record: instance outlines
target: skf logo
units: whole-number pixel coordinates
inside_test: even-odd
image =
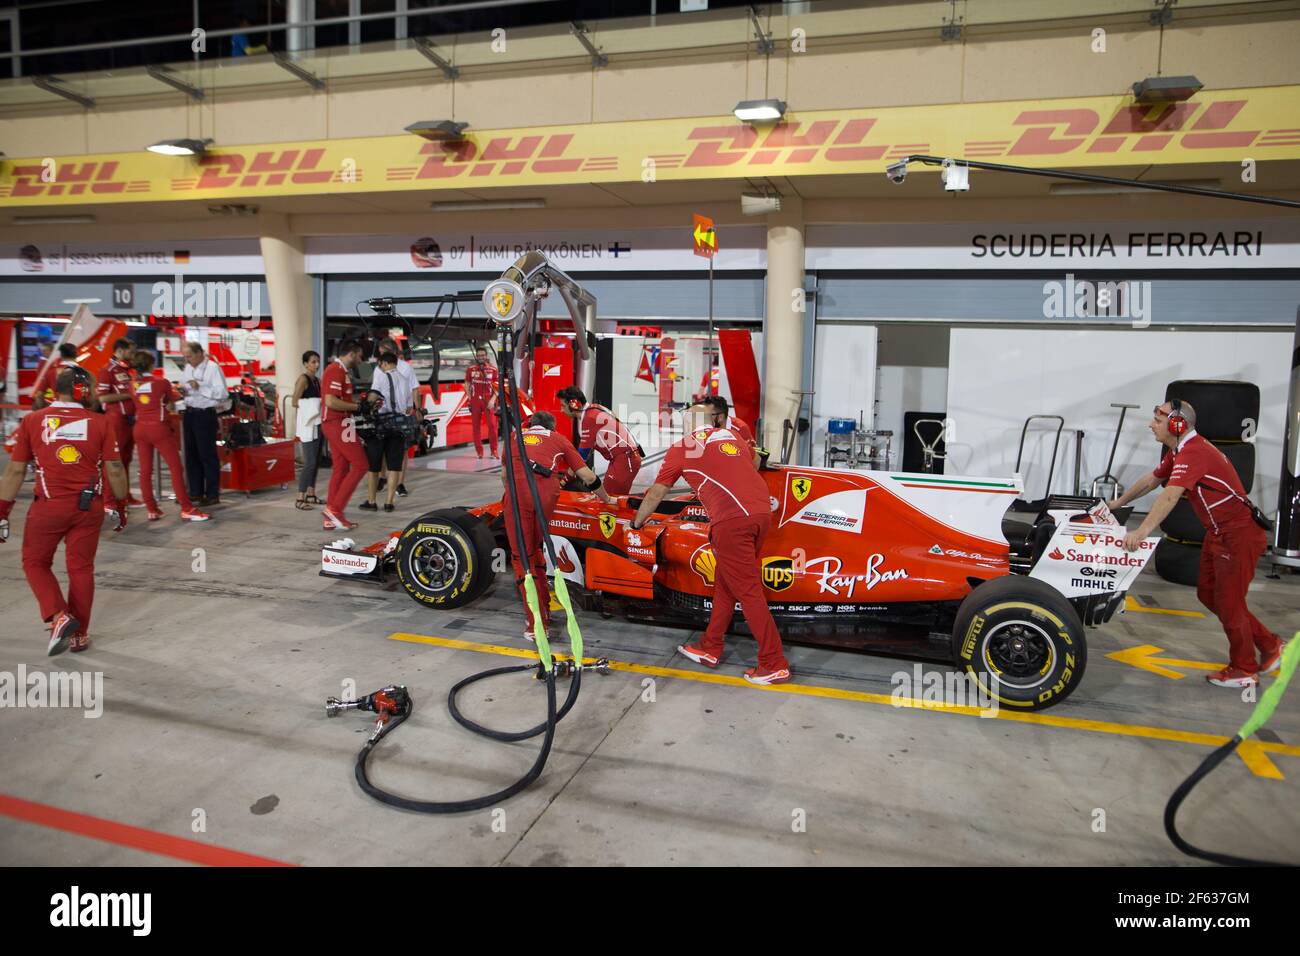
[[[791,485],[791,491],[797,502],[802,502],[807,498],[810,493],[812,485],[812,480],[806,477],[799,476],[792,480]]]
[[[542,440],[540,436],[534,435],[524,435],[524,441],[526,445],[535,445],[540,444]]]
[[[81,453],[75,446],[69,445],[62,445],[55,453],[57,458],[64,464],[74,464],[80,461],[82,457]]]
[[[715,584],[716,562],[716,557],[711,547],[703,544],[692,556],[691,567],[703,580],[707,584],[711,586]]]
[[[599,517],[599,524],[601,532],[606,539],[611,538],[616,528],[617,524],[615,516],[609,513],[602,513]]]
[[[728,442],[722,442],[720,445],[720,451],[725,455],[734,457],[739,454],[739,448],[734,443]]]
[[[775,592],[784,591],[793,585],[795,578],[792,559],[788,557],[775,556],[764,559],[762,563],[762,578],[765,588]]]

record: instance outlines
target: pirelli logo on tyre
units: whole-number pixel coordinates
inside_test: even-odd
[[[451,535],[451,531],[450,526],[442,524],[419,523],[416,529],[418,533],[425,534]]]
[[[764,559],[762,563],[762,578],[765,588],[774,592],[784,591],[792,586],[795,580],[795,574],[793,568],[793,560],[789,557],[775,556]]]
[[[984,617],[978,614],[973,617],[964,640],[961,650],[961,657],[966,660],[970,660],[973,655],[976,642],[983,628],[985,621]]]

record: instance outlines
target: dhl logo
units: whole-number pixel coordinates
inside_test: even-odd
[[[7,188],[0,186],[0,194],[16,198],[119,194],[133,192],[148,192],[150,188],[149,180],[123,180],[117,178],[120,164],[116,161],[87,161],[82,162],[23,164],[15,165],[12,170],[13,181]]]
[[[176,191],[214,189],[274,187],[287,184],[310,185],[342,181],[343,169],[320,168],[325,152],[325,148],[259,150],[250,156],[235,152],[205,155],[200,161],[201,173],[197,178],[172,179],[172,189]],[[360,181],[360,170],[354,169],[349,172]]]
[[[585,157],[565,155],[576,134],[570,133],[494,137],[481,144],[468,139],[424,144],[419,153],[428,158],[419,166],[395,166],[387,168],[388,181],[443,179],[465,175],[469,178],[522,175],[526,172],[543,175],[617,169],[618,156]]]

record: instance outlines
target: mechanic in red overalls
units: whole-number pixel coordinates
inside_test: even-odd
[[[724,648],[724,639],[739,601],[747,624],[758,644],[758,665],[743,672],[746,681],[757,684],[775,684],[789,681],[790,672],[779,634],[767,604],[760,573],[760,548],[772,525],[768,486],[758,473],[746,442],[730,430],[706,426],[713,408],[699,404],[687,410],[685,421],[693,429],[669,449],[654,484],[648,489],[630,527],[637,530],[644,525],[675,482],[683,477],[695,492],[710,517],[709,539],[716,560],[712,613],[704,636],[698,645],[682,645],[677,649],[687,658],[712,668],[718,667]]]
[[[1143,496],[1160,484],[1166,486],[1137,530],[1126,535],[1123,546],[1131,553],[1155,530],[1185,493],[1195,513],[1207,530],[1202,548],[1197,597],[1221,622],[1230,644],[1230,665],[1206,677],[1211,684],[1228,687],[1257,686],[1259,673],[1273,673],[1279,668],[1283,644],[1278,635],[1268,630],[1249,610],[1245,599],[1259,560],[1267,546],[1267,536],[1254,517],[1254,506],[1250,503],[1234,467],[1224,454],[1195,432],[1196,413],[1189,403],[1175,400],[1156,407],[1150,429],[1167,450],[1159,466],[1109,505],[1114,509]]]
[[[711,423],[713,427],[728,429],[744,440],[751,448],[755,448],[757,444],[752,429],[748,423],[730,413],[731,409],[727,399],[719,395],[713,395],[702,399],[700,403],[709,409]]]
[[[340,343],[336,357],[322,374],[320,384],[322,399],[321,431],[327,440],[332,460],[331,475],[326,504],[322,510],[323,530],[350,530],[358,526],[345,517],[346,506],[357,486],[368,471],[368,460],[352,419],[352,413],[362,409],[363,403],[354,401],[351,372],[361,360],[364,351],[361,341],[348,337]]]
[[[187,492],[180,457],[179,440],[169,415],[169,408],[182,397],[169,380],[152,375],[155,362],[152,352],[141,350],[134,354],[132,364],[137,376],[134,389],[136,410],[133,439],[139,454],[139,473],[142,493],[149,521],[156,521],[165,516],[158,506],[153,487],[154,451],[156,447],[167,466],[183,521],[209,521],[209,515],[195,509]]]
[[[112,359],[99,374],[98,385],[98,397],[120,451],[122,466],[127,474],[129,485],[129,473],[133,452],[133,430],[135,414],[133,376],[130,362],[135,346],[129,338],[122,337],[114,342]],[[144,502],[129,495],[126,499],[129,506],[136,507],[142,506]]]
[[[498,430],[494,411],[498,395],[498,369],[489,361],[487,350],[479,346],[475,354],[475,363],[468,367],[465,376],[465,389],[469,399],[473,439],[478,458],[483,458],[483,447],[480,430],[486,425],[489,437],[492,457],[498,458]]]
[[[594,403],[589,404],[584,393],[576,387],[570,386],[556,393],[565,416],[578,422],[578,445],[581,453],[587,461],[593,449],[609,462],[602,480],[605,488],[610,495],[627,495],[641,467],[642,450],[628,429],[609,409]]]
[[[549,630],[549,609],[550,599],[546,576],[546,560],[542,542],[542,523],[538,520],[523,468],[512,446],[512,476],[508,480],[503,468],[502,480],[505,491],[503,516],[511,551],[512,564],[520,593],[524,600],[527,624],[524,637],[533,642],[535,622],[526,597],[524,578],[529,568],[536,586],[543,628]],[[533,469],[542,511],[548,522],[556,506],[564,473],[571,470],[607,504],[610,497],[595,474],[586,464],[570,441],[555,430],[555,417],[547,412],[536,412],[529,419],[529,426],[523,430],[523,439],[529,462],[549,471],[549,475],[540,474]],[[512,497],[518,500],[525,545],[520,548],[514,523],[511,503]]]
[[[89,647],[87,635],[94,594],[94,560],[104,519],[103,476],[107,476],[113,508],[118,514],[117,532],[125,528],[127,481],[110,424],[104,416],[89,410],[95,399],[95,381],[84,369],[61,369],[54,382],[56,400],[45,409],[27,414],[18,427],[15,449],[0,483],[0,544],[8,539],[10,515],[30,460],[36,463],[35,499],[27,511],[22,548],[23,569],[44,619],[51,627],[48,655],[57,655],[70,646],[77,653]],[[59,542],[64,542],[69,587],[66,601],[51,567]]]

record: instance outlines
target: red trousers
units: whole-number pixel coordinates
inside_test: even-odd
[[[36,499],[28,510],[24,528],[22,560],[25,575],[39,606],[42,619],[48,622],[58,613],[66,611],[80,622],[82,632],[88,628],[94,595],[94,561],[104,517],[103,499],[94,498],[88,511],[77,510],[78,496],[51,499]],[[69,587],[66,601],[52,569],[53,559],[60,541],[64,542]]]
[[[345,509],[358,484],[367,473],[368,463],[363,446],[353,427],[345,427],[342,419],[331,419],[321,423],[321,431],[327,441],[332,460],[331,477],[327,494],[327,507],[333,514],[342,517]],[[345,441],[345,432],[352,439]]]
[[[541,525],[533,508],[522,506],[522,502],[530,500],[527,495],[521,496],[521,522],[523,526],[524,540],[521,544],[518,540],[508,494],[504,499],[504,509],[503,516],[511,552],[511,560],[518,588],[524,603],[526,621],[530,631],[534,626],[534,618],[526,596],[525,575],[530,572],[537,589],[538,601],[544,626],[549,628],[550,622],[549,606],[550,596],[546,574],[546,561],[542,543]],[[543,492],[543,508],[548,517],[554,511],[555,497],[547,498]]]
[[[1260,659],[1270,657],[1280,646],[1279,636],[1265,628],[1248,609],[1246,601],[1248,587],[1254,576],[1257,564],[1267,545],[1266,532],[1252,522],[1221,528],[1219,533],[1207,531],[1202,550],[1198,586],[1198,599],[1220,620],[1230,644],[1230,665],[1251,674],[1258,672]]]
[[[133,428],[127,421],[125,416],[114,413],[104,413],[110,430],[118,445],[122,466],[126,473],[128,488],[128,497],[130,497],[130,465],[132,460],[134,444]],[[105,469],[103,486],[106,490],[110,487]]]
[[[641,466],[641,457],[634,452],[629,451],[616,454],[610,461],[601,482],[609,495],[625,495],[629,493]]]
[[[481,428],[486,425],[492,453],[495,457],[498,453],[498,429],[495,415],[490,409],[488,403],[484,401],[476,401],[471,399],[470,406],[473,439],[476,451],[480,458],[483,453],[483,446],[481,438]]]
[[[153,487],[154,452],[156,448],[167,465],[177,502],[182,511],[192,511],[193,507],[186,490],[185,479],[181,463],[178,437],[167,422],[145,422],[137,420],[133,430],[133,439],[140,453],[139,468],[142,496],[147,508],[152,511],[158,508]]]
[[[710,523],[709,537],[716,559],[712,613],[704,637],[699,646],[710,654],[720,655],[724,648],[724,638],[734,616],[735,604],[739,602],[744,618],[758,645],[758,667],[760,672],[788,668],[780,637],[763,592],[759,556],[761,545],[770,530],[771,518],[769,513]]]

